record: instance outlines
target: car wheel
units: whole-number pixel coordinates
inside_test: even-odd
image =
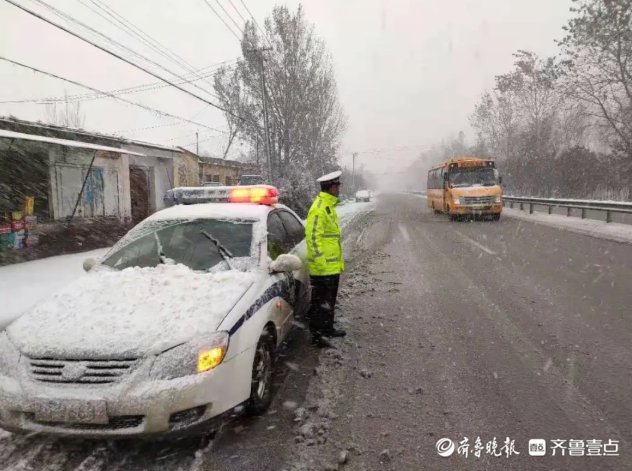
[[[274,341],[271,335],[268,331],[264,331],[257,344],[253,363],[251,385],[251,392],[247,407],[248,413],[252,415],[259,415],[265,412],[269,406],[272,400],[272,377],[274,362]]]

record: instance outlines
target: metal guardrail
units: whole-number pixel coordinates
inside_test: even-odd
[[[612,213],[619,213],[632,214],[632,202],[619,202],[592,200],[561,199],[507,196],[503,196],[503,205],[509,204],[510,208],[514,208],[514,204],[520,204],[520,210],[524,210],[525,205],[529,205],[529,213],[533,214],[534,210],[534,206],[546,206],[548,210],[548,214],[552,214],[553,208],[566,208],[567,216],[572,216],[572,209],[580,210],[582,219],[586,219],[586,211],[590,210],[595,211],[606,211],[606,223],[612,222]]]

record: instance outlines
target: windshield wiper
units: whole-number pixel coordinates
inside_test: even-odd
[[[226,263],[231,270],[235,269],[230,261],[231,258],[234,258],[233,254],[225,247],[215,238],[206,231],[202,230],[201,233],[203,235],[207,238],[214,244],[217,249],[219,254]]]
[[[164,253],[162,245],[156,232],[154,232],[154,237],[156,241],[157,245],[157,253],[160,265],[161,264],[166,264],[166,257]]]

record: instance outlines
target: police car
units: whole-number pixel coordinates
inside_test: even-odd
[[[165,199],[173,206],[157,212],[132,229],[100,261],[88,260],[83,265],[89,273],[25,313],[0,334],[0,426],[8,430],[97,437],[148,435],[206,429],[209,420],[242,404],[253,414],[261,414],[271,402],[271,380],[275,351],[293,326],[294,318],[309,306],[304,225],[294,212],[278,203],[279,191],[271,186],[226,187],[178,188],[169,191]]]

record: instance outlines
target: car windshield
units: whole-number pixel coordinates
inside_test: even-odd
[[[487,167],[466,167],[462,168],[456,168],[450,171],[449,176],[449,181],[453,187],[484,186],[491,186],[497,184],[497,178],[493,168]]]
[[[203,271],[209,270],[224,261],[220,247],[208,238],[209,234],[235,258],[249,258],[251,254],[252,232],[252,222],[242,222],[207,219],[199,219],[190,221],[173,220],[157,221],[149,221],[138,226],[107,255],[101,264],[119,270],[130,267],[154,267],[159,264],[183,264],[194,270]]]

